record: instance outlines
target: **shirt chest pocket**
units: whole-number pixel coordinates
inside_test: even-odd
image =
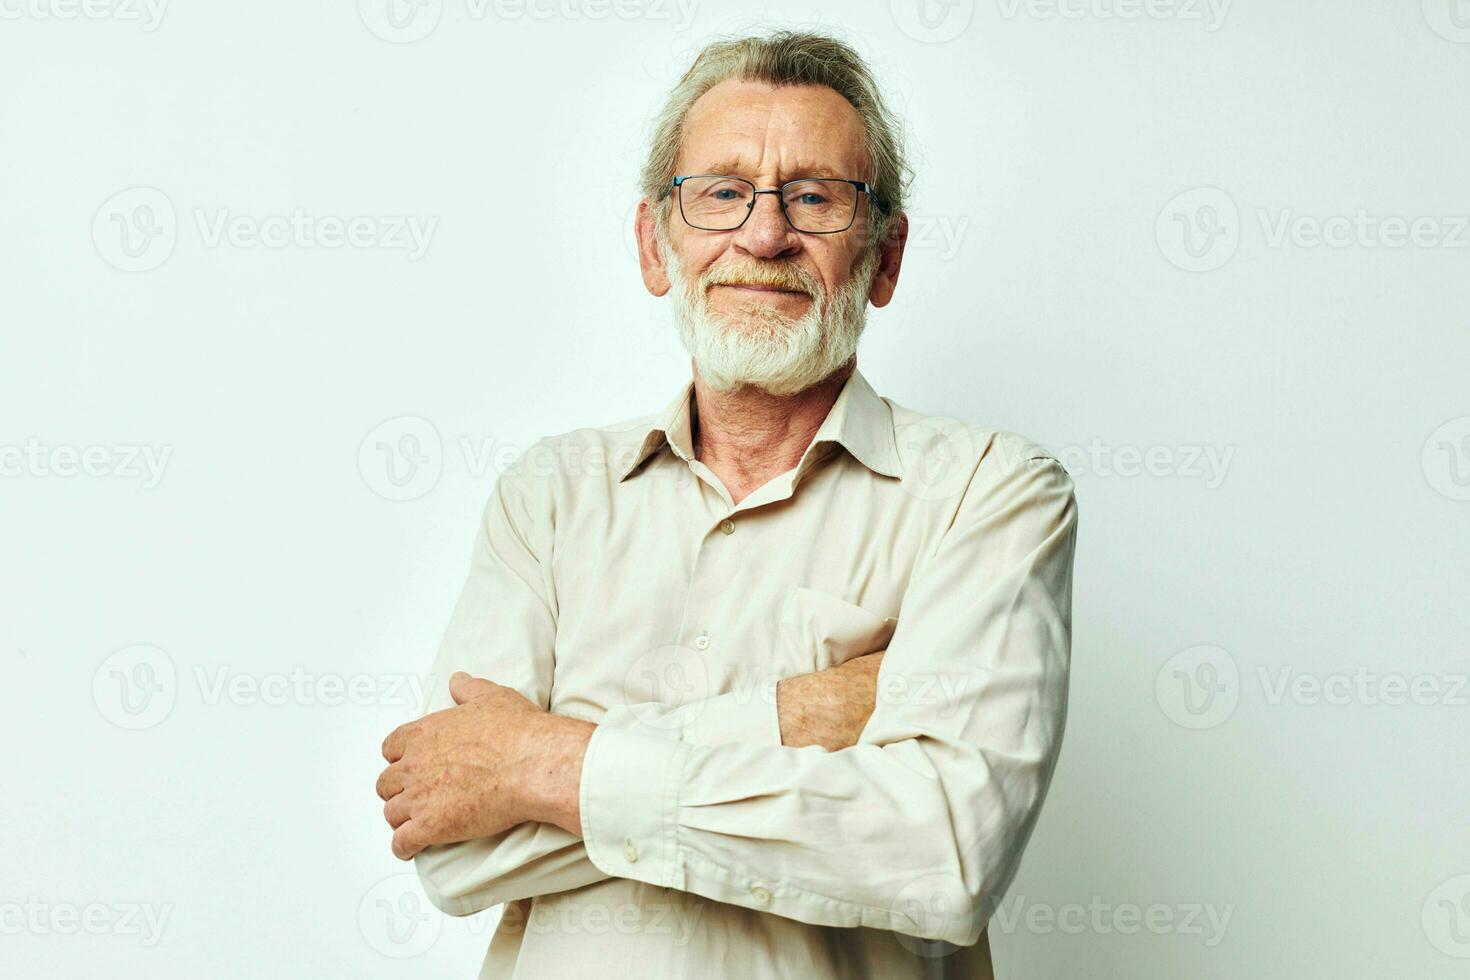
[[[778,625],[778,649],[783,667],[794,668],[792,673],[805,673],[836,666],[856,657],[885,650],[897,624],[897,618],[883,616],[826,592],[804,587],[791,587],[785,596]]]

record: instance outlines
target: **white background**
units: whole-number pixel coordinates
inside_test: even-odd
[[[378,1],[244,3],[0,0],[0,721],[4,735],[0,972],[12,977],[472,977],[488,939],[492,914],[457,921],[434,914],[392,857],[374,788],[380,739],[416,707],[404,680],[426,670],[464,575],[475,521],[500,467],[539,436],[658,409],[688,374],[665,304],[643,292],[630,246],[630,210],[649,117],[699,46],[716,33],[778,22],[836,29],[871,60],[912,132],[915,230],[895,304],[872,315],[859,363],[879,391],[906,406],[1021,432],[1066,455],[1081,501],[1071,717],[1053,791],[992,938],[1000,975],[1014,978],[1463,977],[1470,968],[1470,691],[1459,686],[1470,667],[1470,229],[1470,3],[1283,2],[931,0],[923,21],[915,2],[723,3],[428,0],[395,29]],[[310,230],[365,217],[359,245],[240,237],[298,212]],[[421,255],[392,233],[399,217],[432,229]]]

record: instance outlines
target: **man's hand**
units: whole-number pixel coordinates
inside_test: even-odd
[[[818,745],[832,752],[855,744],[875,706],[877,674],[885,652],[878,652],[855,658],[838,666],[814,673],[783,679],[777,684],[777,706],[782,744],[793,747]]]
[[[511,689],[460,672],[451,677],[450,688],[456,705],[396,728],[383,743],[383,755],[390,764],[377,781],[377,794],[386,801],[383,815],[394,831],[392,847],[395,856],[406,861],[428,845],[455,842],[495,835],[525,821],[552,823],[580,836],[581,827],[578,797],[582,759],[594,725],[550,714]]]

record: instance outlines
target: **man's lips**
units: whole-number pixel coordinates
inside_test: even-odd
[[[761,284],[729,283],[720,283],[716,285],[734,289],[739,289],[763,292],[782,293],[806,297],[806,292],[774,286]]]

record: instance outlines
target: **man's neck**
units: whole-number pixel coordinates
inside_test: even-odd
[[[693,436],[696,457],[720,478],[736,503],[774,477],[793,469],[799,462],[856,366],[855,358],[824,380],[795,395],[777,396],[748,385],[723,393],[708,389],[694,367],[695,402]]]

